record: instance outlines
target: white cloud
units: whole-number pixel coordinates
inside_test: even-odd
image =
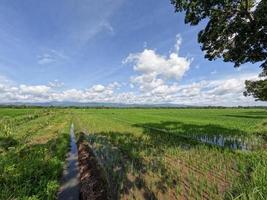
[[[42,95],[48,92],[51,88],[49,86],[43,85],[30,86],[28,85],[19,85],[19,86],[18,90],[20,94],[36,95]]]
[[[185,104],[193,105],[224,105],[228,106],[241,105],[266,105],[266,103],[260,102],[255,102],[253,98],[249,97],[244,97],[243,92],[245,89],[244,84],[245,80],[251,79],[255,80],[258,79],[256,74],[245,74],[234,77],[231,77],[214,80],[206,80],[194,83],[187,85],[181,85],[177,93],[179,95],[174,95],[175,102],[181,102]]]
[[[175,51],[175,52],[179,53],[180,47],[182,43],[182,38],[180,34],[177,34],[176,37]]]
[[[92,88],[93,91],[98,93],[99,92],[100,93],[104,91],[105,89],[106,88],[102,85],[94,85]]]
[[[41,65],[46,65],[51,64],[56,62],[61,61],[68,59],[68,57],[61,52],[53,49],[48,49],[50,50],[46,50],[45,53],[42,54],[37,56],[37,63]]]
[[[161,76],[168,79],[173,78],[179,81],[184,74],[189,68],[190,64],[190,59],[183,57],[178,57],[180,56],[176,53],[171,53],[167,58],[164,56],[157,54],[154,50],[146,49],[143,52],[134,54],[130,54],[126,59],[125,62],[128,63],[134,63],[134,70],[145,74],[152,74],[156,76]]]
[[[132,91],[122,92],[118,90],[122,85],[116,82],[105,85],[98,84],[85,89],[75,89],[75,88],[63,90],[57,87],[53,87],[50,85],[27,85],[23,84],[17,85],[12,85],[0,82],[0,102],[37,102],[60,101],[94,102],[134,103],[140,104],[145,103],[149,104],[156,103],[172,103],[190,105],[218,105],[231,106],[242,105],[246,106],[251,105],[267,105],[263,102],[256,102],[250,97],[248,98],[243,96],[244,86],[244,81],[248,79],[257,79],[257,75],[251,74],[245,74],[237,76],[213,80],[205,80],[188,84],[184,84],[180,85],[176,84],[162,84],[159,80],[159,83],[155,83],[155,87],[149,91],[145,92]]]
[[[18,101],[27,102],[35,102],[58,101],[68,101],[91,102],[97,102],[95,101],[103,102],[107,102],[113,99],[114,91],[120,87],[120,83],[114,82],[105,86],[98,84],[83,90],[74,89],[60,90],[56,87],[50,85],[52,84],[44,85],[25,85],[23,84],[15,86],[0,84],[0,102],[20,102]]]
[[[64,86],[64,83],[57,80],[55,80],[50,82],[49,81],[48,86],[49,86],[53,88],[60,88]]]
[[[123,63],[133,64],[133,68],[139,75],[130,77],[131,87],[135,86],[139,87],[141,92],[147,95],[152,95],[156,96],[162,100],[163,96],[169,95],[177,92],[178,88],[176,81],[179,81],[189,69],[191,61],[189,58],[179,56],[179,51],[182,40],[180,35],[176,35],[176,42],[174,46],[176,51],[170,53],[167,57],[163,55],[157,54],[155,50],[148,49],[144,49],[143,52],[131,54],[125,59]]]

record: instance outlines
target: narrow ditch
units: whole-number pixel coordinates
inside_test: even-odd
[[[62,176],[60,190],[59,188],[57,199],[60,200],[107,200],[111,199],[109,189],[107,178],[105,173],[98,161],[93,151],[89,146],[89,144],[84,133],[79,133],[77,144],[76,142],[74,132],[74,126],[72,123],[70,130],[70,150],[67,157]]]
[[[72,123],[70,130],[70,150],[68,154],[65,167],[64,166],[63,174],[61,182],[61,186],[59,190],[58,196],[57,200],[78,200],[80,195],[80,185],[79,176],[78,157],[78,153],[74,132],[74,126]]]
[[[85,136],[84,133],[79,133],[79,138],[77,143],[78,145],[78,157],[80,173],[80,186],[81,184],[80,193],[80,199],[83,200],[106,200],[111,199],[110,197],[110,193],[108,189],[109,188],[107,178],[103,169],[97,159],[92,149],[90,148]]]

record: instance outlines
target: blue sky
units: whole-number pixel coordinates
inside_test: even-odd
[[[251,98],[244,98],[242,94],[245,79],[255,79],[260,70],[257,65],[247,64],[236,70],[231,63],[225,63],[220,60],[211,62],[204,59],[197,40],[197,34],[203,25],[192,27],[185,25],[182,13],[174,13],[174,9],[168,0],[138,0],[134,1],[126,0],[48,0],[44,1],[30,0],[1,0],[0,5],[0,90],[1,102],[13,102],[17,101],[30,102],[59,101],[143,103],[174,103],[196,105],[262,105],[263,103],[257,103]]]

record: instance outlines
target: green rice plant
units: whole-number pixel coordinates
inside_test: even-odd
[[[264,163],[259,164],[259,159],[253,160],[254,154],[261,155],[264,149],[260,148],[254,151],[245,151],[222,146],[211,145],[194,139],[197,136],[217,137],[219,135],[224,137],[233,138],[238,141],[240,137],[247,143],[258,139],[257,127],[267,116],[266,110],[260,109],[111,109],[105,110],[89,109],[87,110],[74,110],[74,117],[75,126],[78,130],[86,130],[102,137],[120,150],[125,163],[129,163],[126,168],[125,174],[130,173],[137,177],[144,176],[144,186],[149,185],[148,189],[155,194],[161,194],[161,188],[156,186],[161,182],[162,188],[167,187],[169,192],[179,195],[175,188],[181,185],[185,178],[191,179],[192,184],[190,198],[199,198],[203,188],[208,188],[211,197],[218,199],[224,199],[229,192],[234,198],[243,193],[251,194],[256,192],[249,192],[249,188],[255,185],[265,198],[266,194],[262,186],[266,186],[265,181],[259,177],[265,177],[265,174],[261,174],[258,169],[264,169]],[[195,171],[190,175],[176,175],[178,170],[186,168]],[[173,180],[180,176],[175,187],[173,185]],[[138,195],[137,188],[130,195]],[[109,166],[116,161],[116,159],[111,159]],[[125,183],[122,183],[122,188],[127,187]],[[105,145],[98,147],[105,150]],[[97,144],[100,141],[92,141]],[[262,155],[261,159],[266,160]],[[151,176],[155,177],[153,179],[149,178]],[[224,188],[222,193],[220,188]]]

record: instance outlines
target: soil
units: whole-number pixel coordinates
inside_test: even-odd
[[[109,200],[110,198],[109,192],[108,189],[108,184],[104,171],[98,161],[92,150],[89,146],[85,139],[84,133],[80,133],[80,136],[78,142],[78,157],[80,172],[80,186],[81,184],[80,193],[80,199],[83,200]]]

